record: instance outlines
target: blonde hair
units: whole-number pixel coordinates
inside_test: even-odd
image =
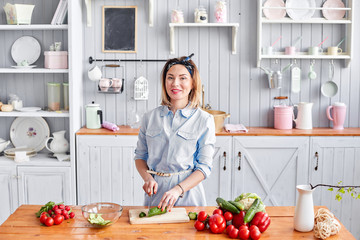
[[[190,74],[193,81],[192,83],[192,87],[193,87],[189,94],[188,100],[191,102],[190,107],[195,108],[196,108],[200,105],[201,93],[201,81],[199,72],[194,62],[191,59],[187,61],[187,62],[192,65],[192,70]],[[161,97],[161,105],[163,105],[171,107],[171,104],[169,95],[167,94],[165,85],[166,75],[169,69],[169,65],[178,62],[182,61],[187,58],[184,56],[179,58],[174,58],[167,61],[162,70],[161,75],[162,92]],[[170,68],[172,67],[171,65]]]

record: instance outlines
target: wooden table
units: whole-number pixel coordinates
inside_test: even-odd
[[[50,227],[40,226],[39,219],[35,217],[35,213],[40,209],[41,205],[21,205],[0,227],[0,239],[4,239],[8,240],[15,239],[100,239],[108,240],[113,239],[164,239],[168,240],[187,239],[230,239],[225,233],[221,234],[212,234],[208,230],[197,232],[194,227],[194,220],[188,223],[166,224],[134,225],[130,225],[128,214],[130,208],[144,208],[142,207],[125,207],[122,215],[118,221],[113,225],[107,228],[97,229],[90,226],[81,214],[80,206],[73,207],[76,215],[74,219],[66,220],[61,224]],[[271,224],[267,231],[262,234],[261,239],[315,239],[313,232],[304,233],[298,232],[293,230],[293,223],[294,207],[267,207],[266,209],[271,217]],[[342,228],[339,234],[328,238],[330,240],[348,240],[355,239],[345,227],[341,224]],[[204,210],[208,213],[211,214],[215,207],[186,207],[187,211],[199,211]]]

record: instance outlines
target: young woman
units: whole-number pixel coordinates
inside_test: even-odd
[[[162,105],[145,114],[142,120],[135,152],[135,161],[137,169],[144,181],[143,189],[146,193],[145,206],[152,205],[170,211],[173,206],[205,206],[206,202],[204,190],[201,181],[210,175],[212,166],[215,138],[215,124],[212,116],[199,108],[201,93],[201,82],[198,69],[190,57],[175,58],[168,60],[163,69],[161,77],[162,87]]]

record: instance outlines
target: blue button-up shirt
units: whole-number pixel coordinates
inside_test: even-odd
[[[199,170],[204,174],[205,178],[209,176],[211,172],[214,151],[215,137],[215,126],[213,116],[198,108],[194,109],[189,107],[176,111],[174,115],[166,106],[160,106],[145,114],[142,120],[138,137],[138,141],[134,159],[141,159],[145,160],[149,168],[157,172],[172,173],[188,170]],[[154,176],[159,185],[159,191],[163,192],[167,191],[191,174],[192,173],[171,177],[162,177]],[[193,202],[181,201],[184,205],[205,205],[201,200],[199,204]],[[203,189],[199,190],[193,189],[185,194],[192,195],[191,192],[203,192]],[[158,192],[159,200],[162,196],[162,193]],[[198,198],[204,197],[202,193]],[[196,199],[196,195],[190,198]]]

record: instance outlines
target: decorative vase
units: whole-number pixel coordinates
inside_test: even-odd
[[[294,225],[294,229],[301,232],[308,232],[313,230],[314,224],[314,212],[313,199],[312,195],[313,191],[310,185],[297,185],[296,187],[299,194],[297,201],[296,208],[295,206]]]

